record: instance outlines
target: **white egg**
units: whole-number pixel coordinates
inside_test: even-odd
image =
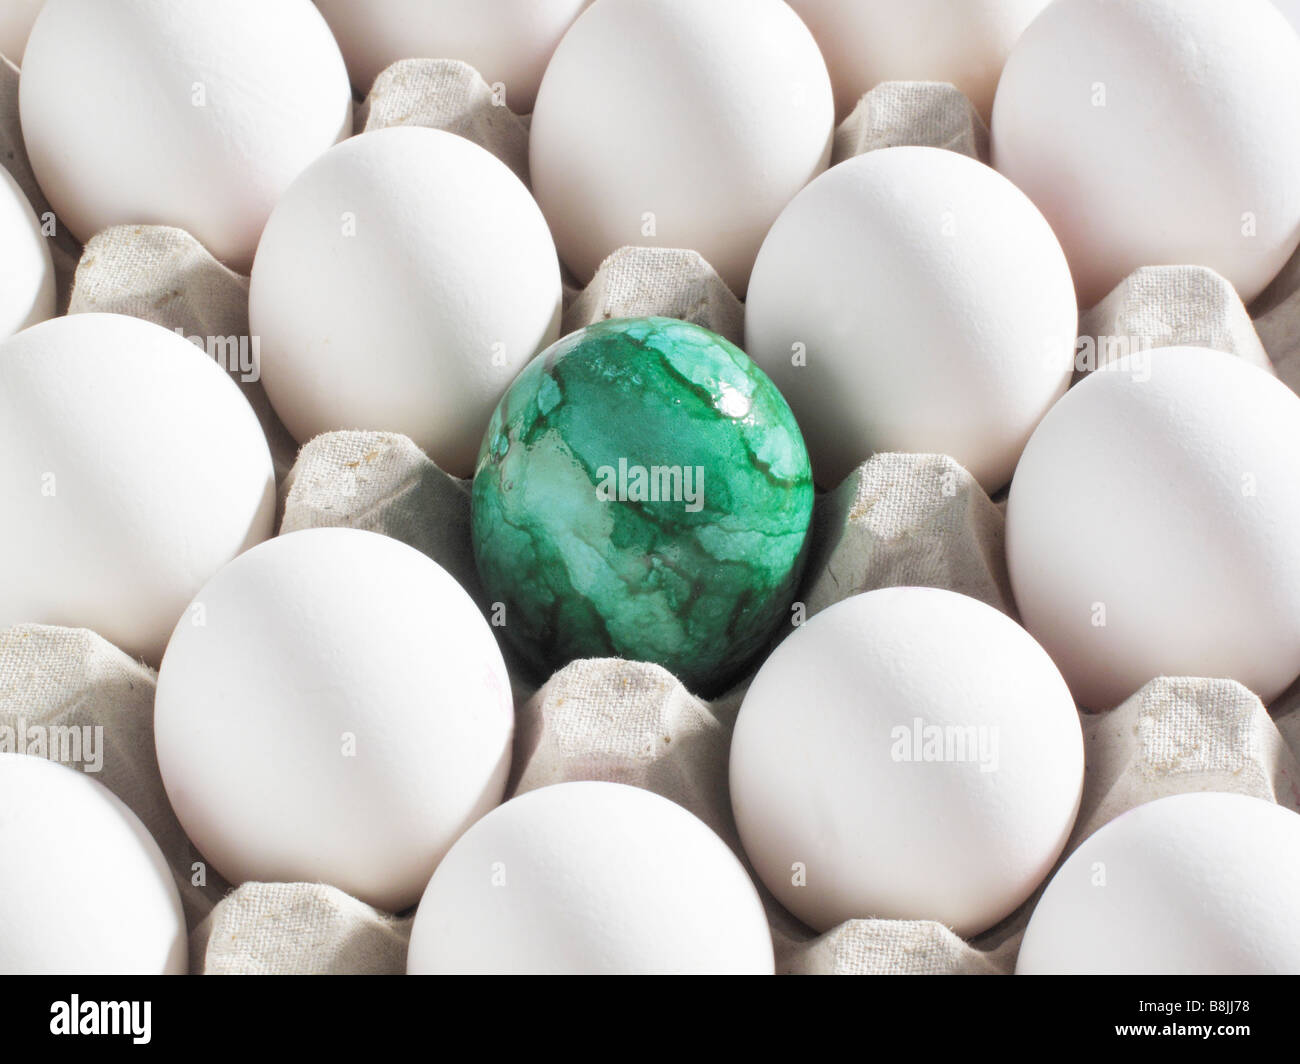
[[[1126,812],[1090,836],[1059,869],[1036,906],[1018,955],[1017,974],[1168,974],[1173,975],[1300,974],[1300,815],[1270,802],[1235,794],[1189,793],[1162,798]]]
[[[1074,272],[1081,306],[1092,306],[1137,267],[1188,263],[1213,268],[1235,285],[1244,302],[1252,301],[1280,270],[1300,242],[1300,48],[1300,39],[1267,0],[1057,0],[1031,25],[1012,52],[998,90],[992,125],[994,164],[1037,203],[1057,232]]]
[[[1050,0],[790,0],[790,4],[808,25],[821,48],[831,72],[839,119],[846,118],[864,94],[883,81],[936,81],[952,83],[970,99],[987,122],[1001,71],[1013,44]]]
[[[439,860],[462,831],[501,801],[510,761],[513,706],[509,682],[493,634],[471,599],[438,564],[397,540],[355,529],[331,528],[298,532],[272,539],[230,563],[205,585],[172,636],[158,676],[154,730],[160,770],[173,808],[193,843],[228,881],[325,882],[380,908],[397,911],[415,904]]]
[[[25,47],[33,25],[46,0],[5,0],[0,6],[0,54],[18,66],[22,65]]]
[[[35,756],[0,752],[0,973],[11,975],[65,974],[185,974],[188,955],[186,927],[180,898],[164,856],[142,823],[122,801],[91,776]]]
[[[0,167],[0,339],[51,317],[56,313],[56,283],[51,253],[39,221],[22,190],[7,169]]]
[[[261,241],[251,279],[250,323],[261,344],[261,378],[276,411],[299,442],[333,429],[386,430],[410,436],[449,474],[471,477],[481,439],[496,403],[522,367],[557,337],[562,296],[558,260],[544,218],[522,182],[492,154],[454,133],[400,126],[363,134],[331,149],[304,172],[276,206]]]
[[[272,461],[261,427],[239,388],[211,358],[177,334],[140,319],[113,314],[79,314],[43,322],[0,343],[0,493],[6,518],[0,529],[0,626],[30,622],[90,628],[129,653],[156,664],[174,625],[199,587],[227,561],[272,533],[276,498]]]
[[[565,263],[585,284],[605,257],[623,246],[655,246],[692,249],[702,254],[736,293],[743,296],[761,240],[783,207],[829,160],[835,108],[825,64],[809,31],[781,0],[602,0],[582,13],[561,42],[544,77],[532,119],[530,145],[532,183]]]
[[[351,130],[351,95],[343,60],[324,20],[309,0],[48,0],[27,45],[20,86],[22,132],[37,180],[60,220],[82,242],[112,224],[150,223],[184,228],[233,269],[247,270],[267,215],[282,192],[310,161]]]
[[[1050,872],[1074,824],[1082,788],[1084,756],[1079,720],[1065,683],[1045,652],[1014,621],[975,599],[933,588],[894,588],[853,596],[818,614],[788,637],[762,666],[744,698],[731,746],[730,779],[732,803],[746,852],[763,882],[791,912],[819,932],[852,918],[936,920],[966,937],[984,931],[1015,910]]]
[[[355,89],[364,96],[381,70],[403,58],[457,59],[471,64],[491,84],[505,86],[504,103],[519,114],[530,112],[546,65],[567,28],[591,0],[366,0],[315,0],[339,42]]]
[[[1159,675],[1237,679],[1268,703],[1300,673],[1300,555],[1294,547],[1300,512],[1300,398],[1269,374],[1228,354],[1197,348],[1167,348],[1135,354],[1082,381],[1048,414],[1029,443],[1011,488],[1007,516],[1007,557],[1015,598],[1024,624],[1053,656],[1081,705],[1098,710],[1113,706]]]
[[[1035,425],[1065,390],[1073,371],[1077,313],[1068,266],[1050,227],[1026,197],[996,172],[963,155],[933,148],[901,147],[874,151],[839,164],[813,182],[785,209],[762,246],[750,286],[745,325],[747,351],[779,386],[800,422],[819,485],[832,488],[875,451],[945,453],[960,462],[991,492],[1006,484]]]
[[[1300,30],[1300,0],[1271,0],[1274,4],[1287,18],[1294,27]]]
[[[773,974],[772,938],[759,896],[738,858],[707,826],[680,806],[650,792],[617,783],[572,781],[525,793],[484,817],[457,842],[433,876],[421,900],[411,934],[407,966],[408,974]]]

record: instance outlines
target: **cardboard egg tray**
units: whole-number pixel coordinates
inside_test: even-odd
[[[0,724],[18,733],[78,728],[100,736],[98,777],[138,814],[172,864],[191,929],[191,968],[196,973],[396,973],[404,970],[411,915],[383,913],[324,884],[247,883],[231,890],[194,850],[169,807],[156,764],[152,725],[155,673],[87,630],[25,625],[0,631]],[[517,728],[509,795],[568,780],[612,780],[651,789],[693,811],[743,856],[730,810],[727,773],[729,738],[748,681],[710,703],[695,697],[659,666],[619,660],[573,662],[536,690],[516,671]],[[1230,680],[1156,679],[1111,712],[1082,715],[1087,765],[1081,812],[1063,858],[1104,823],[1134,806],[1169,794],[1203,790],[1240,792],[1300,810],[1300,688],[1286,694],[1268,711],[1251,692]],[[1004,558],[1003,511],[954,460],[938,455],[875,455],[816,504],[812,553],[800,596],[808,617],[857,592],[898,585],[935,586],[971,595],[1015,617]],[[469,484],[446,475],[405,437],[377,432],[330,432],[297,449],[255,381],[240,380],[267,432],[281,485],[280,533],[323,526],[359,527],[400,539],[437,560],[484,606],[469,544]],[[247,280],[218,264],[188,233],[172,228],[123,226],[100,233],[82,249],[62,233],[54,248],[67,312],[108,311],[136,315],[211,345],[248,336]],[[1228,283],[1202,267],[1140,269],[1080,322],[1084,345],[1102,363],[1116,351],[1110,337],[1154,347],[1191,342],[1232,352],[1300,386],[1300,264],[1293,263],[1260,301],[1253,320]],[[996,928],[968,942],[933,921],[852,920],[818,936],[765,895],[780,973],[1010,973],[1035,897]],[[688,319],[742,343],[743,306],[693,251],[627,247],[611,256],[585,290],[567,290],[564,333],[605,318],[656,314]],[[527,121],[498,106],[475,70],[453,61],[408,60],[385,70],[357,114],[357,131],[408,123],[447,129],[479,142],[527,178]],[[834,161],[890,145],[930,145],[987,159],[988,134],[968,101],[949,85],[891,82],[870,92],[836,134]],[[0,68],[0,151],[39,214],[48,210],[27,165],[17,118],[17,70]],[[67,749],[27,751],[66,759]]]

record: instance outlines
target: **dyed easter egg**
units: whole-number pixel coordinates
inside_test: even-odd
[[[771,637],[786,616],[802,565],[814,497],[808,455],[793,413],[769,378],[737,347],[699,326],[663,317],[600,322],[558,341],[525,368],[497,408],[483,442],[473,486],[473,542],[479,573],[494,605],[493,619],[524,658],[542,673],[582,657],[616,656],[662,664],[693,689],[715,688],[736,673]]]

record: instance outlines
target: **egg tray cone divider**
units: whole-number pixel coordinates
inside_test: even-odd
[[[410,916],[386,914],[321,884],[246,883],[233,891],[203,864],[170,812],[154,758],[152,728],[153,672],[86,630],[21,626],[0,632],[0,745],[54,724],[103,727],[103,781],[136,811],[160,843],[180,885],[191,927],[191,968],[198,973],[376,973],[404,971]],[[727,789],[727,752],[746,683],[708,703],[655,664],[590,659],[564,667],[537,690],[516,670],[517,735],[510,794],[576,778],[613,780],[650,789],[690,809],[740,852]],[[958,590],[1014,616],[1005,562],[1003,511],[955,461],[942,455],[876,454],[817,502],[810,561],[799,598],[810,616],[855,593],[887,586],[922,585]],[[1082,808],[1066,854],[1108,820],[1140,803],[1181,791],[1228,790],[1300,808],[1300,684],[1268,712],[1247,689],[1227,681],[1160,678],[1108,713],[1082,715],[1088,764]],[[361,527],[404,541],[438,561],[484,606],[470,546],[468,483],[446,475],[406,438],[382,432],[329,432],[297,451],[254,382],[242,382],[268,434],[281,478],[282,532],[323,526]],[[133,314],[202,338],[247,335],[247,280],[223,268],[186,232],[161,227],[124,225],[95,236],[82,255],[69,307]],[[1150,346],[1201,343],[1277,369],[1287,383],[1300,383],[1300,295],[1286,289],[1287,272],[1263,301],[1259,333],[1227,282],[1200,267],[1160,267],[1137,272],[1080,322],[1086,338],[1137,337]],[[816,936],[765,895],[781,973],[1009,973],[1035,897],[996,928],[968,943],[933,921],[852,920]],[[607,318],[661,314],[693,321],[740,343],[744,309],[707,263],[694,251],[627,247],[612,254],[586,289],[567,293],[564,331]],[[485,82],[469,67],[448,60],[408,60],[388,68],[357,113],[358,130],[408,123],[449,129],[480,143],[526,176],[527,121],[498,106]],[[928,145],[987,159],[987,133],[970,104],[949,85],[893,82],[869,92],[837,133],[834,162],[881,146]],[[16,115],[16,75],[0,69],[0,127],[17,174],[25,165]],[[1300,289],[1300,266],[1287,267]]]

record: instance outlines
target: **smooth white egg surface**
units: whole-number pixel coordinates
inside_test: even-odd
[[[1300,28],[1300,0],[1271,0],[1274,4],[1288,19],[1294,27]]]
[[[759,897],[739,859],[704,823],[676,804],[650,792],[611,782],[569,782],[525,793],[488,814],[459,840],[436,871],[421,900],[412,931],[407,969],[409,974],[773,974],[772,938]]]
[[[1021,451],[1037,423],[1066,389],[1074,367],[1077,314],[1070,274],[1058,242],[1034,204],[996,172],[965,156],[934,148],[900,147],[873,151],[839,164],[808,186],[785,209],[764,242],[751,280],[745,318],[746,350],[783,391],[804,431],[818,485],[831,489],[875,452],[900,451],[948,454],[966,467],[991,492],[1009,481]]]
[[[156,664],[175,623],[201,585],[226,562],[273,532],[275,486],[271,455],[257,418],[236,384],[215,361],[176,333],[137,318],[108,314],[77,314],[41,323],[0,343],[0,495],[6,512],[0,535],[0,626],[28,622],[90,628],[130,654]]]
[[[1300,39],[1269,0],[1057,0],[1030,26],[1012,52],[999,85],[992,122],[993,164],[1027,193],[1051,222],[1069,258],[1083,307],[1093,306],[1138,266],[1188,264],[1210,267],[1232,282],[1246,303],[1261,293],[1300,243],[1300,88]]]
[[[187,931],[180,898],[166,860],[142,823],[122,801],[89,774],[27,754],[0,753],[0,952],[0,973],[14,975],[89,974],[185,974],[188,961]]]
[[[356,90],[364,96],[384,67],[404,58],[454,59],[469,63],[491,84],[504,87],[503,103],[521,115],[531,111],[545,67],[564,33],[590,0],[315,0],[337,39]]]
[[[828,162],[834,123],[832,91],[825,64],[810,33],[783,0],[602,0],[581,14],[562,41],[545,73],[532,119],[530,149],[533,188],[552,229],[562,259],[582,283],[588,282],[604,258],[624,246],[655,246],[693,249],[703,255],[736,294],[743,296],[759,245],[782,208]]]
[[[884,81],[936,81],[952,83],[970,99],[986,122],[990,115],[997,83],[1009,52],[1025,28],[1047,6],[1048,0],[790,0],[790,4],[808,25],[821,48],[831,72],[839,120],[845,119],[865,93]]]
[[[228,881],[325,882],[382,909],[397,911],[416,903],[435,866],[461,832],[501,800],[509,765],[514,713],[509,681],[492,632],[471,599],[440,566],[416,550],[388,537],[353,529],[329,528],[297,532],[272,539],[226,566],[203,587],[172,636],[160,670],[155,708],[155,731],[159,765],[170,801],[192,842]]]
[[[110,225],[148,223],[184,228],[225,264],[246,273],[264,223],[279,195],[308,163],[351,130],[351,93],[343,60],[325,22],[310,0],[117,0],[48,0],[31,33],[22,67],[20,106],[23,135],[35,176],[60,220],[82,242]]]
[[[559,263],[544,218],[522,182],[490,152],[455,134],[421,128],[399,127],[361,134],[328,151],[295,182],[274,210],[259,247],[251,279],[250,324],[261,343],[261,378],[276,411],[299,442],[333,429],[385,430],[410,436],[447,473],[471,477],[482,437],[496,403],[525,363],[558,336],[561,301]]]
[[[7,169],[0,167],[0,339],[52,317],[56,310],[56,279],[47,237],[41,232],[41,224],[22,190]]]
[[[1270,802],[1235,794],[1191,793],[1166,797],[1137,807],[1112,820],[1087,839],[1058,870],[1036,906],[1021,945],[1016,974],[1167,974],[1171,975],[1300,974],[1300,815]]]
[[[892,588],[853,596],[817,614],[786,639],[763,665],[744,697],[729,755],[731,800],[745,849],[761,879],[786,908],[818,932],[854,918],[940,921],[967,938],[988,929],[1024,902],[1050,871],[1071,832],[1080,800],[1084,761],[1080,724],[1066,684],[1046,654],[1023,629],[994,608],[954,592],[924,588]]]
[[[1268,703],[1300,674],[1300,561],[1294,531],[1300,524],[1300,398],[1273,376],[1229,354],[1200,348],[1168,348],[1135,353],[1082,381],[1047,415],[1027,447],[1009,493],[1006,555],[1020,618],[1058,664],[1081,705],[1098,710],[1114,706],[1158,675],[1237,679]]]
[[[0,7],[0,54],[16,65],[21,66],[27,41],[36,18],[46,0],[6,0]]]

